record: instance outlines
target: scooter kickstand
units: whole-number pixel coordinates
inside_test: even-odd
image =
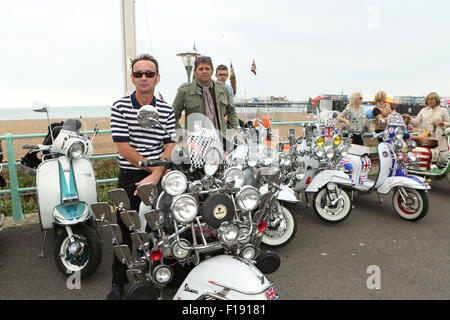
[[[39,254],[39,258],[45,258],[44,250],[46,242],[47,236],[47,232],[49,231],[45,230],[44,233],[44,238],[43,243],[41,249],[41,253]]]
[[[383,203],[383,199],[381,199],[379,194],[377,191],[377,196],[380,204],[382,205]]]

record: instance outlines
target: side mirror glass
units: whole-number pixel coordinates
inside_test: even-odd
[[[146,206],[150,206],[154,204],[158,197],[158,190],[156,185],[152,182],[150,183],[138,186],[137,189],[138,194],[141,200]]]
[[[110,205],[106,202],[97,202],[99,203],[95,203],[91,204],[91,209],[94,214],[97,218],[98,219],[103,221],[104,220],[111,222],[112,220],[112,215]]]
[[[120,188],[112,190],[108,190],[108,196],[111,201],[116,208],[120,208],[126,210],[130,210],[131,208],[130,201],[124,189]]]
[[[137,120],[140,125],[141,126],[145,128],[151,128],[158,124],[159,118],[159,114],[155,106],[147,105],[146,106],[142,106],[139,110],[137,117]]]
[[[138,212],[134,210],[130,210],[128,211],[122,211],[120,214],[121,218],[123,222],[129,229],[129,230],[133,231],[137,230],[141,228],[141,224]]]

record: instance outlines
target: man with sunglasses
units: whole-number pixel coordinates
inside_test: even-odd
[[[140,199],[137,195],[136,186],[152,182],[158,184],[164,172],[164,167],[139,167],[138,162],[144,160],[154,160],[170,158],[175,144],[168,135],[159,129],[149,129],[140,127],[137,121],[137,114],[142,105],[154,105],[159,112],[159,121],[171,133],[175,133],[175,118],[172,106],[154,96],[155,87],[160,81],[158,62],[153,56],[144,54],[134,59],[131,64],[132,72],[131,79],[137,90],[129,96],[123,97],[118,100],[112,105],[111,114],[111,126],[113,142],[117,145],[119,165],[118,188],[124,188],[130,200],[131,210],[139,211]],[[124,291],[124,286],[128,281],[126,275],[126,268],[114,254],[112,270],[113,274],[112,287],[107,297],[108,301],[120,299]],[[117,222],[121,229],[123,236],[123,242],[131,248],[132,244],[129,230],[122,221],[120,215],[117,215]]]
[[[194,68],[195,79],[190,83],[184,83],[179,88],[173,104],[175,115],[177,128],[180,127],[179,120],[184,110],[186,119],[192,113],[201,113],[206,115],[225,138],[227,129],[227,120],[231,128],[236,129],[238,125],[237,115],[236,117],[235,107],[227,88],[224,83],[212,80],[213,70],[214,70],[211,58],[204,56],[200,56],[195,59]]]

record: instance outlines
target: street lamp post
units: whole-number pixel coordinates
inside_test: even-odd
[[[190,78],[192,70],[194,66],[194,62],[196,57],[200,55],[199,53],[191,52],[187,51],[189,52],[180,53],[176,55],[181,57],[187,73],[188,78],[188,82],[191,82]]]

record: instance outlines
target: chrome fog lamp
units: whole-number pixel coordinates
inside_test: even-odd
[[[335,135],[333,138],[333,142],[335,146],[339,146],[341,143],[342,139],[340,135]]]
[[[241,253],[241,257],[247,260],[252,260],[255,258],[256,254],[256,249],[253,245],[249,244],[244,247]]]
[[[325,154],[328,159],[332,159],[334,157],[335,151],[334,153],[334,148],[332,147],[325,147],[324,152],[325,150]]]
[[[403,147],[403,142],[400,140],[396,140],[394,143],[394,147],[398,150],[402,149]]]
[[[75,142],[69,147],[68,152],[68,156],[73,159],[80,159],[84,153],[85,151],[85,146],[82,142],[78,141],[76,142]]]
[[[231,167],[227,169],[224,174],[224,181],[228,181],[230,179],[234,180],[234,188],[239,188],[243,186],[244,182],[244,174],[242,170],[236,167]]]
[[[185,175],[179,171],[171,171],[164,176],[161,183],[163,190],[172,196],[176,196],[181,194],[184,193],[187,187],[187,179]]]
[[[169,266],[165,265],[158,265],[153,271],[153,279],[158,283],[162,285],[166,284],[171,281],[171,280],[173,276],[173,272],[171,268]]]
[[[261,156],[260,160],[263,166],[270,166],[274,159],[274,149],[271,148],[266,146],[263,151]]]
[[[249,155],[248,155],[247,159],[247,163],[249,167],[255,167],[258,163],[258,155],[256,154],[251,154]]]
[[[242,170],[244,168],[245,164],[245,160],[241,158],[236,158],[234,159],[233,160],[233,166],[238,168]]]
[[[227,221],[227,222],[222,223],[218,230],[218,238],[221,243],[225,245],[231,245],[235,243],[238,239],[239,237],[239,227],[235,224]]]
[[[394,133],[397,140],[398,139],[403,139],[404,133],[405,133],[403,129],[404,128],[399,127],[397,128],[396,128]]]
[[[240,230],[239,239],[239,241],[241,244],[245,244],[249,242],[251,238],[249,234],[249,228],[245,227],[241,227]],[[245,234],[248,237],[243,238]]]
[[[344,157],[348,155],[348,146],[344,144],[343,144],[339,146],[338,150],[341,156],[345,156]]]
[[[190,186],[190,190],[194,193],[198,194],[199,193],[203,190],[203,185],[202,181],[198,180],[196,180],[192,182]]]
[[[324,137],[320,136],[321,137],[316,138],[315,142],[316,146],[322,147],[323,146],[325,141]]]
[[[259,203],[259,193],[257,189],[251,186],[244,186],[238,193],[236,197],[236,201],[241,211],[242,211],[246,212],[251,211],[257,208]]]
[[[291,164],[293,156],[292,158],[292,155],[286,155],[286,158],[284,164],[285,166],[289,166]]]
[[[180,223],[186,224],[192,222],[196,216],[198,212],[198,206],[197,202],[193,196],[185,194],[183,194],[174,198],[170,209],[175,220]]]
[[[413,140],[409,140],[407,143],[409,149],[412,150],[416,148],[417,146],[417,145],[416,141]]]
[[[205,158],[204,171],[206,175],[213,176],[217,171],[220,165],[221,161],[221,154],[219,150],[215,147],[208,149],[208,150],[205,155]]]
[[[285,153],[281,152],[279,152],[278,155],[279,161],[279,165],[284,165],[286,161],[287,157],[287,155]]]
[[[300,167],[295,171],[294,176],[296,180],[301,180],[305,177],[306,173],[306,169],[304,165],[300,165],[302,166],[298,166]]]
[[[324,151],[323,147],[317,146],[314,149],[314,153],[318,158],[322,158],[324,155]]]
[[[408,152],[407,155],[407,161],[410,163],[416,163],[418,160],[416,156],[417,155],[411,152]]]
[[[174,257],[178,260],[185,260],[190,255],[191,251],[192,250],[187,250],[182,248],[180,245],[180,243],[185,247],[191,247],[191,245],[189,241],[183,238],[181,238],[179,243],[176,241],[173,242],[171,246],[171,252]]]

